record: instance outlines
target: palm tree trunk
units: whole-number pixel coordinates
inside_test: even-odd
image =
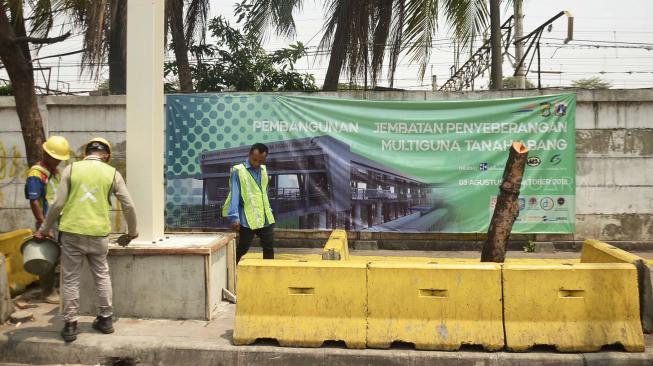
[[[336,91],[337,89],[340,75],[347,51],[347,45],[346,40],[347,36],[346,32],[347,28],[346,25],[339,22],[336,27],[333,41],[331,49],[329,63],[323,87],[323,91]]]
[[[5,12],[4,6],[0,2],[0,60],[4,65],[11,81],[14,98],[23,136],[29,166],[42,159],[42,150],[41,146],[45,139],[42,119],[38,107],[34,84],[33,72],[30,61],[25,56],[23,49],[24,42],[15,42],[16,34]]]
[[[112,3],[112,8],[110,28],[108,52],[109,72],[109,87],[111,94],[126,94],[126,12],[127,0],[117,0]]]
[[[167,3],[172,7],[168,12],[169,16],[170,33],[171,34],[175,56],[177,63],[180,86],[180,92],[193,92],[193,88],[192,79],[188,56],[188,49],[184,33],[184,27],[183,10],[184,0],[172,0]]]
[[[501,33],[500,10],[500,0],[490,0],[491,40],[491,90],[499,90],[503,89],[502,61]]]

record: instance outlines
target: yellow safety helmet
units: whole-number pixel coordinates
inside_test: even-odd
[[[42,145],[42,147],[45,152],[52,157],[58,160],[64,161],[69,160],[70,156],[70,149],[68,141],[64,137],[58,136],[50,136]]]
[[[109,159],[108,157],[107,161],[110,160],[112,152],[112,148],[110,143],[105,139],[100,137],[95,137],[87,142],[84,148],[84,152],[86,155],[86,152],[92,143],[99,143],[106,146],[108,149]]]

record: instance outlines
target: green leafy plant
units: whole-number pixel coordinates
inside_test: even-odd
[[[529,240],[525,246],[523,248],[524,252],[528,253],[532,253],[535,252],[535,242],[531,240]]]
[[[252,33],[244,33],[240,30],[233,27],[223,18],[219,16],[212,19],[209,24],[209,31],[216,40],[214,44],[191,45],[190,49],[197,59],[197,63],[191,66],[191,72],[196,92],[246,91],[317,91],[313,74],[298,72],[295,68],[295,63],[306,54],[306,50],[301,41],[270,53],[266,52],[262,46],[258,37]],[[178,69],[175,61],[165,64],[166,77],[178,76]],[[166,91],[172,91],[176,85],[172,82],[166,84]]]

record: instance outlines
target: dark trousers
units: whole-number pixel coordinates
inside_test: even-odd
[[[254,230],[241,226],[239,233],[239,242],[236,249],[236,261],[239,262],[242,257],[247,253],[255,236],[259,236],[261,245],[263,252],[263,259],[273,259],[274,255],[273,242],[274,238],[273,225],[268,226]]]

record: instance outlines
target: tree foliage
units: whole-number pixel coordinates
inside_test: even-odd
[[[286,48],[267,53],[262,46],[260,41],[256,34],[239,30],[231,26],[223,17],[219,16],[209,22],[209,31],[216,40],[214,44],[192,45],[190,49],[197,59],[197,63],[191,66],[191,73],[193,78],[195,90],[199,92],[244,91],[317,91],[313,75],[299,72],[295,69],[295,63],[305,55],[305,46],[300,42],[290,45]],[[167,77],[176,77],[178,73],[176,62],[166,63],[165,71]],[[167,90],[174,88],[174,84],[167,84]]]
[[[576,88],[587,89],[608,89],[612,87],[611,83],[599,77],[590,77],[592,78],[581,79],[572,81],[571,86]]]
[[[503,88],[506,89],[516,89],[516,77],[512,76],[508,76],[510,77],[504,77],[503,80]],[[525,85],[526,89],[530,89],[535,88],[535,86],[530,80],[526,79],[525,81]]]

